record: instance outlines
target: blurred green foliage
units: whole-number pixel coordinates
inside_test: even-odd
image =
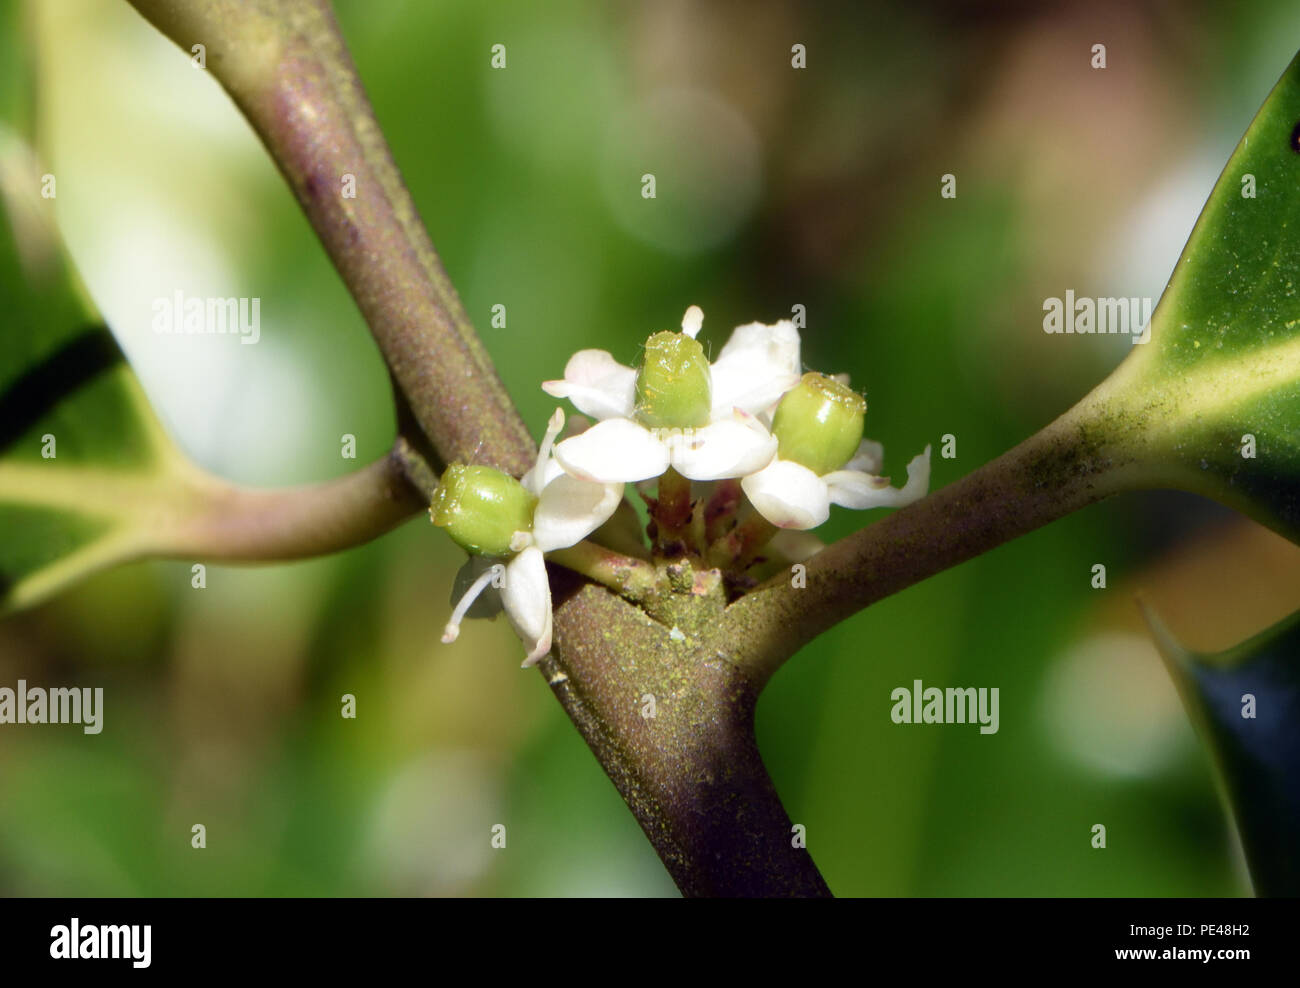
[[[650,331],[673,327],[691,302],[705,310],[704,339],[716,349],[731,326],[807,306],[806,364],[850,374],[869,399],[868,435],[885,442],[887,471],[950,432],[959,457],[934,462],[939,487],[1019,441],[1083,394],[1124,354],[1109,341],[1044,336],[1041,301],[1073,286],[1080,294],[1157,296],[1218,168],[1300,41],[1300,13],[1278,1],[1229,12],[1212,4],[1057,5],[1043,13],[1012,5],[699,4],[338,2],[339,19],[394,153],[445,263],[520,409],[538,434],[554,404],[538,388],[579,347],[603,346],[627,362]],[[468,625],[454,647],[437,644],[458,553],[420,518],[376,543],[334,559],[263,569],[210,568],[206,591],[191,590],[189,563],[127,566],[0,627],[0,681],[105,686],[105,732],[86,738],[75,727],[0,728],[0,889],[9,894],[268,894],[672,895],[675,890],[610,783],[536,675],[518,672],[519,646],[503,622]],[[1059,682],[1080,646],[1102,630],[1088,568],[1104,560],[1116,594],[1163,548],[1219,515],[1188,498],[1151,496],[1106,503],[889,599],[833,630],[784,667],[759,703],[760,748],[832,889],[840,895],[1226,895],[1246,890],[1208,772],[1167,682],[1142,673],[1150,647],[1088,699],[1061,706]],[[289,483],[340,475],[339,435],[357,435],[359,463],[382,454],[393,436],[386,376],[353,306],[269,161],[212,82],[126,6],[67,0],[36,12],[40,145],[59,181],[60,211],[74,257],[179,443],[202,464],[241,482]],[[262,297],[263,341],[252,348],[205,340],[167,351],[148,331],[149,300],[178,286],[188,293]],[[927,684],[1001,688],[1001,731],[891,723],[889,690],[919,678]],[[1162,272],[1114,271],[1137,217],[1193,161],[1209,161],[1209,177],[1179,199]],[[1094,41],[1110,44],[1105,75],[1087,67]],[[1119,744],[1120,768],[1088,756],[1107,741]],[[827,536],[851,532],[865,518],[836,513]],[[958,199],[938,197],[943,173],[958,175]],[[791,44],[807,45],[808,69],[790,68]],[[656,173],[658,199],[640,198],[642,173]],[[357,720],[339,717],[342,694],[357,696]],[[507,45],[508,68],[489,68],[494,43]],[[190,849],[193,824],[207,826],[207,849]],[[507,826],[507,848],[489,847],[495,823]],[[1090,846],[1095,823],[1108,828],[1106,850]],[[489,324],[496,303],[507,306],[506,327]]]

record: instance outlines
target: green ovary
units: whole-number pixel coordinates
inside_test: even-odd
[[[799,384],[784,396],[774,416],[773,432],[778,438],[780,458],[799,463],[821,476],[842,468],[855,454],[862,438],[867,404],[863,397],[845,386],[822,374],[810,373],[804,375]]]
[[[646,344],[643,362],[636,379],[636,417],[643,425],[653,428],[695,428],[708,424],[711,406],[711,391],[708,361],[699,342],[683,333],[661,332],[651,336]]]
[[[447,468],[429,506],[433,524],[445,529],[456,543],[471,553],[490,556],[502,556],[510,552],[510,542],[516,532],[530,532],[537,498],[517,480],[491,467],[454,464]]]

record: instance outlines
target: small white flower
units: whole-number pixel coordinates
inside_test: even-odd
[[[522,665],[526,668],[538,663],[550,650],[552,639],[552,603],[543,553],[577,544],[612,516],[623,496],[622,483],[590,483],[568,475],[553,458],[554,441],[564,424],[564,413],[558,408],[550,420],[535,466],[518,482],[537,499],[528,530],[520,529],[509,535],[507,562],[481,555],[472,555],[457,577],[457,586],[469,584],[455,607],[441,639],[445,644],[457,640],[460,622],[474,609],[474,616],[490,616],[502,609],[529,652]],[[448,527],[455,539],[455,528]]]
[[[566,471],[583,480],[595,482],[637,482],[660,476],[671,466],[686,478],[699,481],[739,477],[761,468],[771,460],[776,451],[777,443],[756,419],[734,416],[694,429],[645,427],[629,419],[610,419],[595,425],[581,435],[565,441],[555,455]]]
[[[638,407],[638,375],[647,373],[618,363],[606,350],[581,350],[567,362],[564,380],[546,381],[542,386],[548,394],[569,399],[578,409],[599,420],[582,434],[563,441],[556,449],[556,460],[573,476],[592,482],[637,482],[660,476],[670,467],[689,479],[705,481],[744,476],[769,464],[776,451],[776,441],[756,416],[769,410],[800,378],[799,334],[789,320],[769,326],[754,322],[737,328],[712,364],[691,366],[691,351],[663,355],[663,360],[679,360],[689,373],[677,376],[675,367],[663,372],[662,381],[643,386],[674,415],[688,408],[690,426],[657,423],[647,412],[647,402]],[[704,319],[699,306],[690,306],[682,321],[682,334],[694,342]],[[647,345],[649,351],[658,337],[678,334],[656,334]],[[689,346],[703,359],[697,343]],[[678,394],[667,393],[667,388],[678,388]]]
[[[902,488],[890,487],[888,479],[876,475],[882,463],[883,449],[879,443],[863,440],[853,458],[841,469],[822,475],[799,463],[779,458],[762,470],[742,479],[742,488],[757,511],[771,523],[781,528],[805,530],[817,527],[828,519],[830,505],[835,504],[854,509],[907,505],[926,495],[929,485],[931,449],[929,445],[907,465],[908,480]]]
[[[864,397],[849,388],[847,376],[832,376],[811,372],[804,375],[799,384],[785,393],[772,415],[772,430],[780,445],[777,457],[766,467],[743,478],[741,486],[749,500],[762,517],[779,528],[805,530],[817,527],[828,519],[831,503],[857,509],[902,505],[922,497],[928,489],[930,447],[908,465],[908,481],[902,489],[890,488],[888,479],[877,476],[884,452],[879,444],[862,438],[867,403]]]

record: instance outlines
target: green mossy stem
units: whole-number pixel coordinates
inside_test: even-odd
[[[736,897],[824,897],[830,894],[807,849],[793,847],[793,826],[764,767],[755,742],[753,726],[757,689],[746,673],[719,652],[712,637],[697,637],[691,630],[676,639],[668,627],[599,588],[589,584],[579,587],[558,585],[555,621],[557,653],[540,666],[556,695],[614,783],[684,895]]]
[[[235,7],[229,0],[131,0],[138,10],[186,52],[198,37],[208,45],[210,73],[225,87],[267,146],[365,317],[399,391],[399,417],[405,405],[430,442],[434,470],[454,461],[488,464],[518,478],[534,464],[536,445],[497,377],[406,191],[327,4],[321,0],[250,0]],[[645,830],[679,886],[688,895],[825,895],[828,891],[806,851],[791,849],[790,824],[758,757],[752,731],[754,689],[732,665],[686,647],[640,610],[593,583],[574,588],[569,575],[570,604],[556,594],[555,651],[539,668]],[[647,722],[630,702],[648,688],[661,691],[661,718]],[[345,173],[355,176],[357,198],[342,198],[338,184]],[[565,583],[563,567],[551,567],[552,583]],[[711,592],[698,600],[712,611],[718,595]]]

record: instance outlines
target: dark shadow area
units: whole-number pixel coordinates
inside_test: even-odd
[[[4,453],[22,436],[65,397],[125,360],[124,356],[112,334],[101,324],[92,327],[73,338],[42,362],[22,375],[0,397],[0,453]]]

